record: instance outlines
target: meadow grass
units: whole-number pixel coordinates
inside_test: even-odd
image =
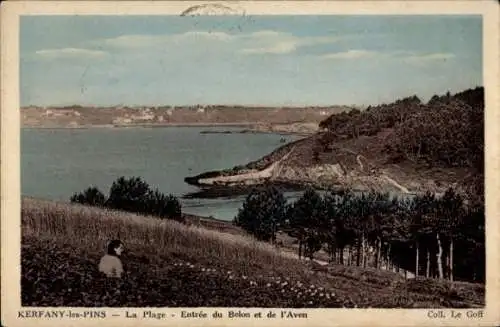
[[[167,220],[98,208],[27,198],[22,198],[22,305],[125,306],[153,306],[157,307],[172,306],[328,307],[465,307],[484,305],[484,286],[466,283],[454,283],[432,280],[406,280],[398,274],[376,270],[367,270],[356,267],[332,266],[328,273],[314,273],[306,262],[286,256],[268,243],[258,242],[248,236],[221,232]],[[106,242],[116,238],[122,239],[127,249],[122,258],[126,272],[126,277],[117,283],[104,280],[97,271],[98,260],[104,253]]]
[[[49,236],[55,240],[71,240],[72,245],[83,248],[89,251],[103,251],[107,240],[118,238],[125,242],[128,249],[134,252],[138,250],[149,255],[159,254],[164,255],[169,253],[196,261],[209,261],[215,259],[223,266],[233,267],[244,272],[255,268],[273,273],[284,273],[288,275],[303,272],[303,265],[293,259],[285,257],[268,243],[260,242],[246,236],[223,233],[195,226],[187,226],[171,220],[164,220],[117,211],[77,205],[25,198],[22,203],[22,221],[23,235],[40,236]]]

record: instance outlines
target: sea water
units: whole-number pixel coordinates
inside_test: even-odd
[[[135,176],[142,177],[152,188],[158,188],[161,192],[174,194],[180,198],[183,206],[183,212],[226,220],[232,220],[242,205],[245,196],[240,196],[211,199],[182,199],[183,195],[199,190],[185,183],[183,177],[196,175],[206,171],[219,170],[245,164],[258,159],[284,144],[282,138],[287,142],[295,140],[299,136],[271,134],[237,133],[243,128],[225,127],[173,127],[151,128],[138,127],[116,128],[54,129],[22,128],[21,133],[21,183],[22,195],[67,202],[72,194],[81,191],[90,186],[96,186],[107,195],[113,181],[122,176],[129,177]],[[203,131],[229,131],[236,132],[231,134],[215,133],[199,133]],[[286,193],[287,198],[295,198],[298,193]]]

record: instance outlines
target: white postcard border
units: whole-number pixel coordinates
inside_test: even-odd
[[[500,159],[499,64],[499,5],[496,1],[317,1],[203,2],[173,1],[164,2],[134,1],[64,1],[10,1],[2,4],[1,11],[1,109],[1,253],[2,267],[1,276],[2,324],[8,326],[66,326],[70,325],[143,326],[185,325],[194,326],[250,326],[259,323],[271,326],[386,326],[390,325],[411,326],[492,326],[500,323],[499,301],[500,279],[499,269],[500,211],[500,180],[498,175]],[[295,309],[294,312],[308,312],[308,319],[279,319],[281,308],[272,309],[240,308],[250,313],[262,312],[264,317],[269,311],[275,311],[279,318],[227,318],[213,319],[179,318],[184,308],[162,309],[150,309],[102,308],[108,316],[115,314],[121,315],[107,319],[79,319],[19,318],[19,312],[28,308],[21,308],[20,287],[20,185],[19,44],[19,15],[75,14],[98,15],[110,14],[161,15],[168,14],[177,15],[191,6],[208,3],[218,3],[249,15],[321,14],[392,15],[440,14],[447,15],[467,15],[474,14],[483,16],[483,75],[485,91],[485,107],[486,217],[486,243],[487,255],[486,308],[482,310],[453,310],[466,315],[468,311],[483,312],[483,319],[430,319],[428,309]],[[126,310],[139,313],[150,310],[177,315],[166,320],[125,318]],[[203,311],[210,315],[215,311],[227,313],[231,308],[191,308],[195,311]],[[74,312],[82,312],[101,308],[39,308],[43,310],[70,310]],[[443,310],[449,317],[452,310]]]

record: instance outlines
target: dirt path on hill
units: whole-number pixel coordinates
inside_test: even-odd
[[[280,159],[274,162],[269,166],[262,170],[254,171],[242,174],[233,175],[227,176],[220,176],[211,178],[207,178],[199,179],[198,182],[205,185],[213,185],[219,183],[241,183],[247,181],[252,181],[264,179],[270,179],[278,176],[281,170],[281,166],[282,162],[288,158],[294,150],[294,148]]]

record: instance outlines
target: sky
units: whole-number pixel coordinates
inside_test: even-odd
[[[416,95],[425,101],[435,94],[452,93],[483,85],[482,68],[482,16],[333,16],[328,15],[266,16],[204,16],[190,17],[170,16],[81,16],[22,16],[20,31],[20,81],[21,105],[69,105],[74,104],[100,106],[127,105],[171,105],[226,104],[282,106],[323,105],[370,105],[390,102],[402,97]]]

